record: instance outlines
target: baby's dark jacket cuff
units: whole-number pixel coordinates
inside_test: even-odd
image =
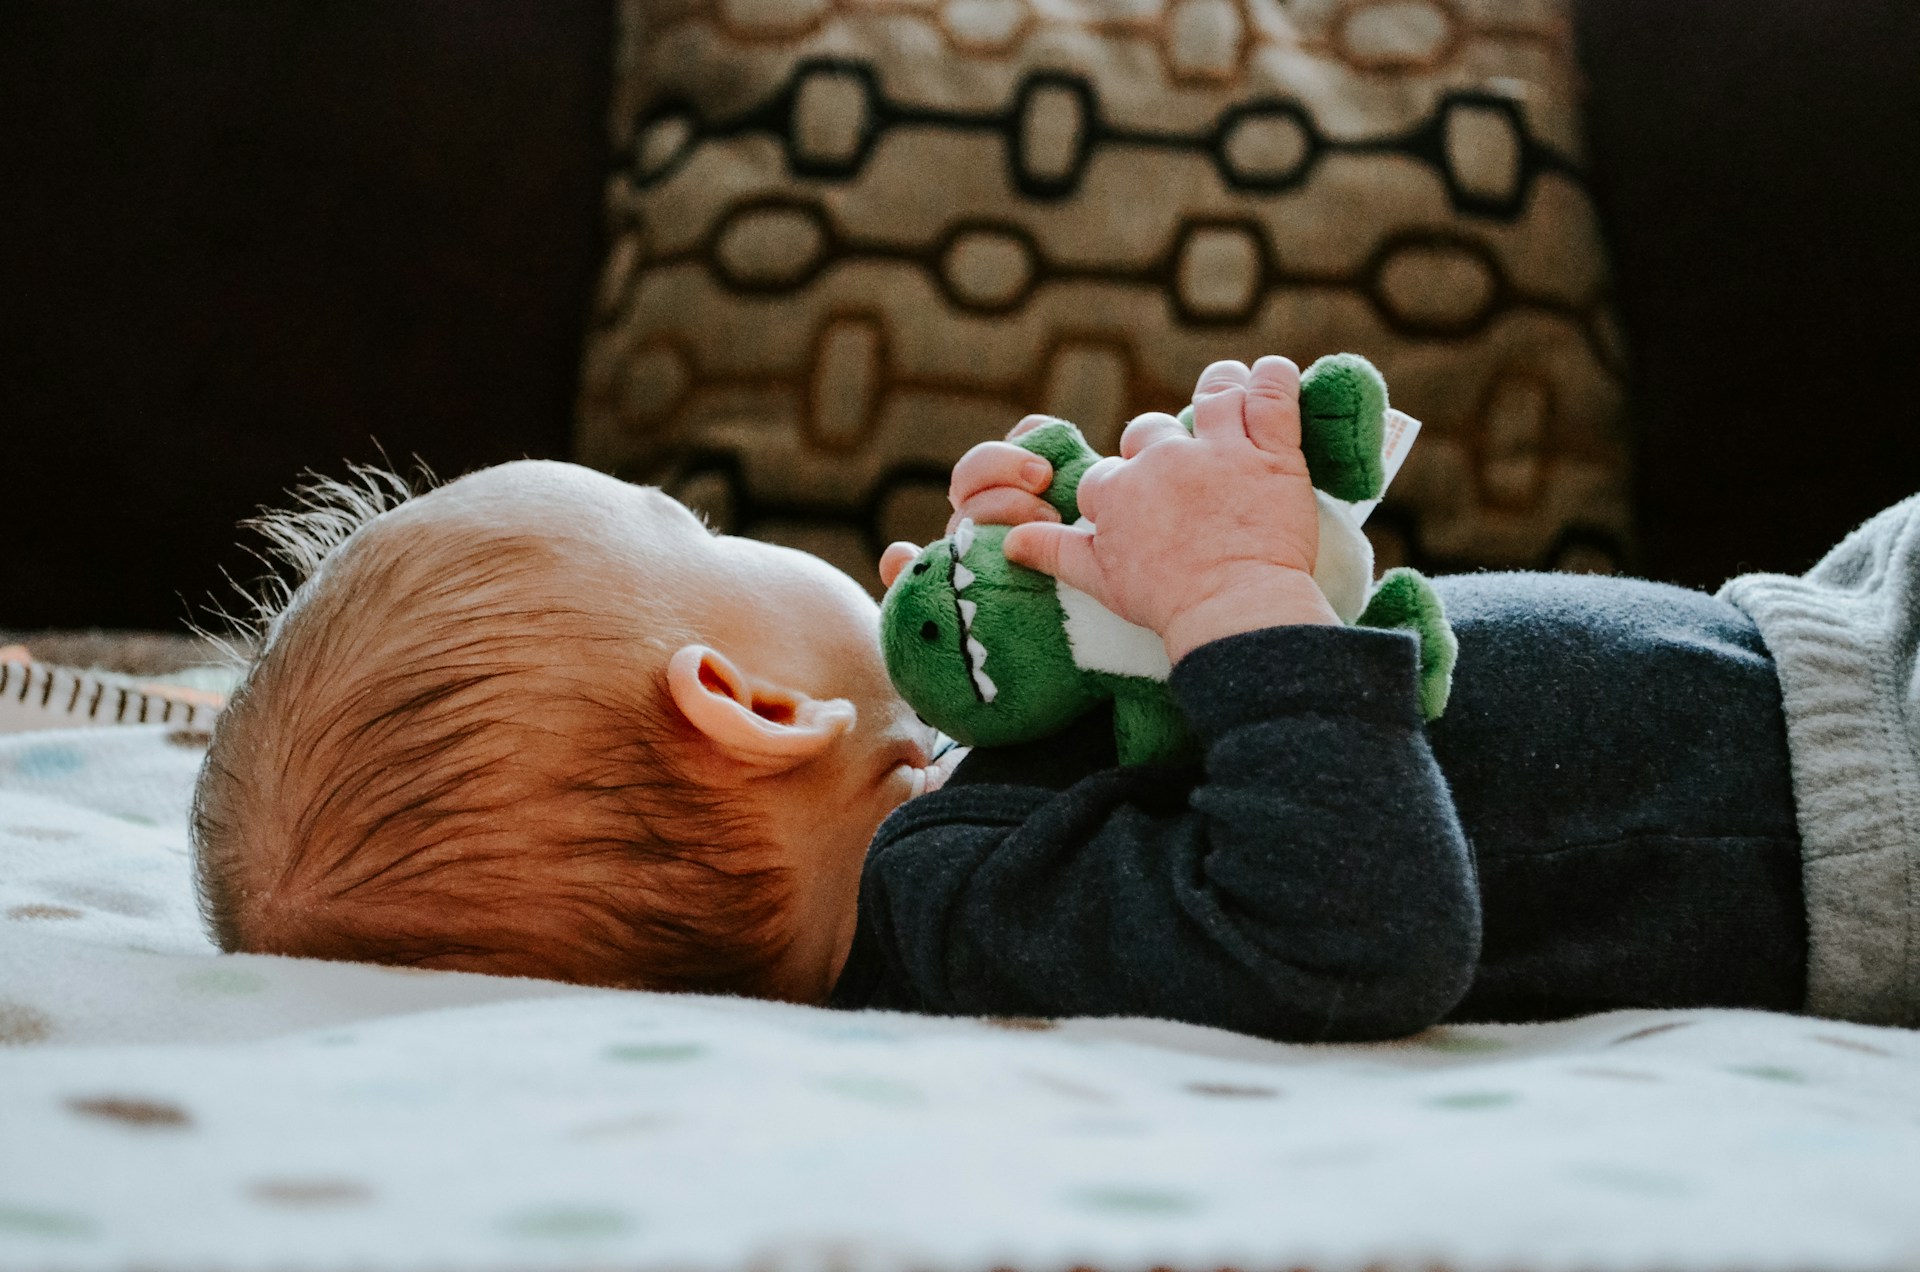
[[[1262,629],[1217,640],[1193,649],[1173,669],[1169,685],[1192,731],[1205,743],[1239,728],[1291,715],[1311,713],[1344,715],[1395,727],[1415,728],[1423,723],[1419,705],[1419,648],[1417,639],[1404,632],[1331,625],[1303,624]]]

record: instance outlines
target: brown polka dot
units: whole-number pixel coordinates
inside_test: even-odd
[[[44,842],[68,842],[79,838],[79,832],[58,828],[24,825],[11,825],[5,828],[7,834],[19,838]]]
[[[1247,1085],[1213,1082],[1194,1082],[1186,1085],[1185,1089],[1191,1093],[1204,1096],[1226,1098],[1275,1098],[1281,1093],[1274,1088],[1257,1085]]]
[[[53,1035],[52,1020],[39,1010],[20,1004],[0,1001],[0,1045],[25,1045],[41,1042]]]
[[[1893,1053],[1877,1046],[1853,1039],[1829,1035],[1811,1035],[1812,1040],[1834,1047],[1859,1053],[1889,1058]]]
[[[209,745],[211,740],[211,732],[206,730],[184,728],[169,731],[165,736],[165,740],[170,745],[186,749],[202,749]]]
[[[1022,1075],[1032,1083],[1055,1094],[1079,1101],[1096,1104],[1114,1104],[1114,1097],[1107,1092],[1081,1082],[1040,1071],[1026,1070]]]
[[[132,917],[144,917],[155,913],[162,907],[154,898],[128,889],[84,880],[72,881],[56,881],[44,883],[48,892],[64,900],[116,914]]]
[[[363,1203],[371,1200],[374,1191],[366,1185],[354,1180],[332,1178],[270,1178],[254,1182],[246,1191],[254,1200],[271,1204],[293,1206],[325,1206]]]
[[[159,1101],[128,1097],[103,1096],[67,1099],[66,1104],[73,1113],[145,1128],[181,1128],[192,1124],[189,1115],[179,1106]]]
[[[1455,1054],[1475,1055],[1507,1050],[1508,1044],[1495,1037],[1447,1027],[1436,1027],[1413,1036],[1405,1041],[1427,1049]]]
[[[1018,1016],[982,1017],[982,1023],[995,1028],[1012,1031],[1050,1031],[1058,1028],[1058,1022],[1047,1018]]]
[[[27,904],[13,907],[6,912],[8,918],[20,920],[49,920],[84,918],[84,912],[64,906],[41,904]]]
[[[1648,1026],[1613,1039],[1608,1045],[1616,1045],[1648,1038],[1683,1028],[1692,1023],[1691,1021],[1671,1021]]]

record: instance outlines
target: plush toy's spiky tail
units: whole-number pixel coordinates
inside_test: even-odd
[[[1378,628],[1411,630],[1419,637],[1421,670],[1420,703],[1424,717],[1431,722],[1443,713],[1450,695],[1451,678],[1458,652],[1458,642],[1446,618],[1442,602],[1429,581],[1415,570],[1402,567],[1385,572],[1358,620],[1358,625]]]

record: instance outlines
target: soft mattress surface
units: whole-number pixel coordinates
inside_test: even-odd
[[[399,1268],[953,1269],[1403,1267],[1567,1269],[1876,1268],[1920,1267],[1920,1035],[1794,1017],[1714,1011],[1618,1013],[1544,1026],[1445,1028],[1391,1046],[1289,1047],[1167,1022],[927,1019],[217,953],[201,933],[192,906],[183,817],[202,734],[163,725],[12,735],[0,750],[0,1269]]]

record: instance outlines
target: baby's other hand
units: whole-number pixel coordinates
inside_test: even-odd
[[[1017,525],[1032,521],[1060,521],[1058,512],[1040,496],[1051,485],[1054,473],[1048,460],[1012,443],[1017,439],[1053,419],[1043,414],[1026,415],[1009,433],[1006,441],[980,443],[969,449],[951,471],[948,500],[953,510],[945,530],[950,536],[963,518],[979,524]]]
[[[979,524],[1016,525],[1031,521],[1059,522],[1059,513],[1040,496],[1053,482],[1053,469],[1047,460],[1011,442],[1054,418],[1037,414],[1024,417],[1008,434],[1008,440],[980,443],[969,449],[954,467],[950,480],[949,501],[953,510],[944,532],[950,536],[963,518]],[[879,561],[883,586],[890,587],[895,576],[918,555],[919,547],[903,541],[890,544]]]

